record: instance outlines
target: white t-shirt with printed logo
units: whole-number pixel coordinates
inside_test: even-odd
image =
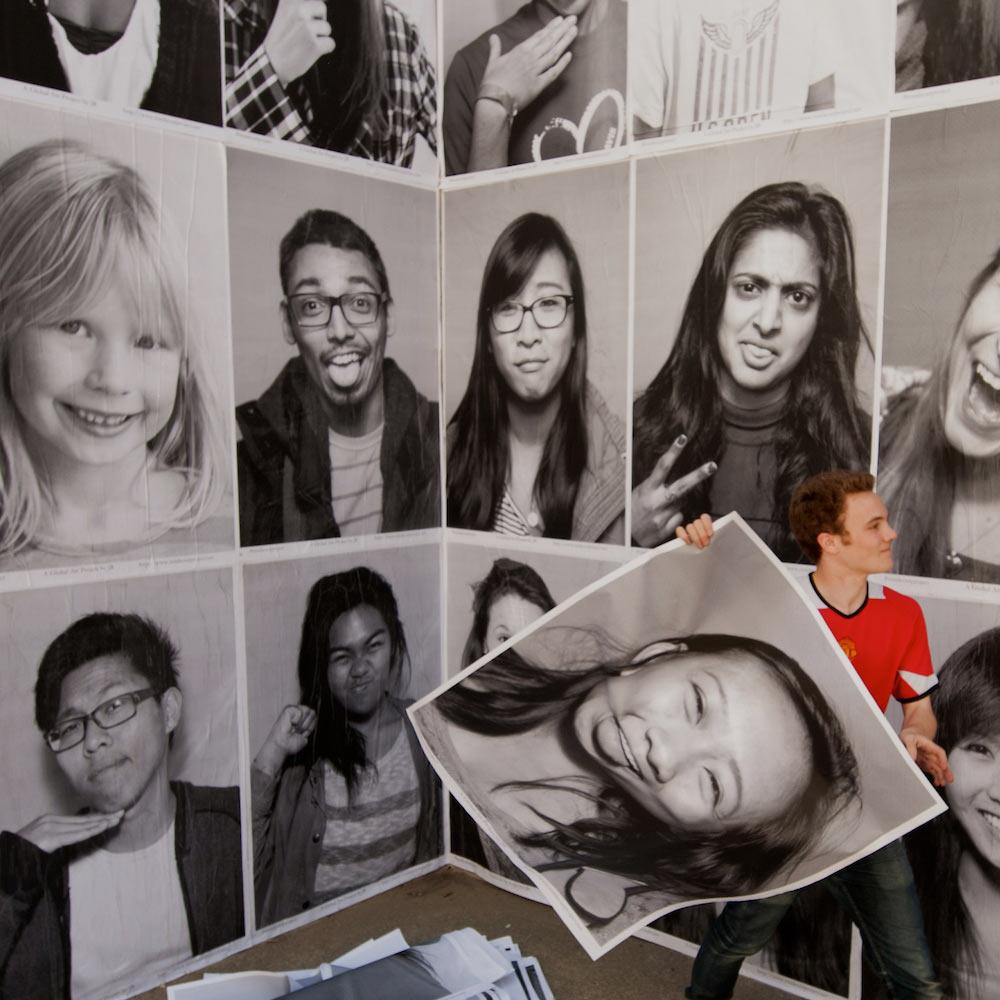
[[[803,113],[810,87],[834,73],[833,35],[827,0],[632,0],[632,95],[634,116],[665,134],[706,131],[758,124]]]

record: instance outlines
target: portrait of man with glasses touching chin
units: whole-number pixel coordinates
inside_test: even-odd
[[[426,399],[397,364],[385,356],[386,342],[394,327],[393,303],[385,264],[373,239],[351,219],[334,211],[314,209],[303,214],[280,242],[279,265],[283,297],[279,309],[284,338],[298,351],[259,398],[236,407],[241,440],[238,449],[241,539],[244,546],[434,527],[440,523],[439,453],[437,404]]]
[[[198,785],[169,778],[170,748],[182,714],[183,701],[177,667],[179,651],[162,628],[137,614],[98,612],[77,619],[50,643],[41,659],[35,689],[35,718],[55,767],[84,809],[72,814],[46,812],[14,832],[0,832],[0,994],[10,999],[41,996],[85,998],[106,996],[111,983],[121,985],[231,941],[244,934],[239,788]]]

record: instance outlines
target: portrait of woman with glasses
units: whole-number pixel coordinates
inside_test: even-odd
[[[384,354],[395,320],[389,274],[374,239],[352,219],[331,210],[312,209],[301,215],[282,238],[278,257],[282,293],[279,309],[283,338],[298,350],[259,398],[237,406],[241,543],[255,545],[436,527],[440,522],[438,405],[424,397],[400,366]]]
[[[489,254],[480,290],[474,355],[467,389],[447,429],[447,518],[451,526],[514,535],[624,543],[625,441],[622,424],[587,378],[587,326],[584,284],[578,256],[563,227],[550,216],[529,212],[512,221],[499,236]]]

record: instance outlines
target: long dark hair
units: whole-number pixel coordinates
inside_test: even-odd
[[[509,461],[506,386],[497,369],[491,348],[491,307],[516,294],[528,282],[542,255],[555,249],[566,262],[573,299],[573,353],[558,388],[561,406],[547,439],[533,489],[547,537],[570,538],[573,508],[582,474],[587,464],[587,438],[585,420],[587,358],[587,322],[583,279],[578,257],[563,227],[550,216],[530,212],[514,220],[501,233],[490,252],[483,277],[477,314],[475,351],[467,389],[450,423],[454,437],[447,460],[447,507],[449,525],[490,531],[495,510],[505,488]]]
[[[324,758],[344,777],[349,792],[353,792],[364,768],[368,765],[364,736],[350,723],[344,708],[332,695],[328,681],[329,648],[330,630],[337,619],[358,606],[367,605],[379,613],[388,631],[391,651],[391,674],[393,685],[399,685],[403,665],[409,662],[408,649],[394,594],[390,584],[379,574],[364,565],[321,578],[311,588],[303,621],[298,667],[302,703],[317,711],[317,721],[308,745],[300,756],[308,764]]]
[[[927,28],[927,36],[923,52],[924,86],[934,86],[1000,75],[1000,9],[995,0],[925,0],[923,18]]]
[[[503,557],[495,560],[486,576],[474,586],[473,607],[473,623],[462,654],[462,664],[463,668],[478,660],[486,651],[486,634],[490,613],[494,604],[504,596],[513,594],[539,608],[542,613],[552,610],[556,603],[542,578],[533,568],[522,562]]]
[[[311,124],[315,146],[338,151],[347,151],[365,122],[377,137],[384,134],[388,124],[386,107],[387,79],[384,0],[327,0],[327,16],[337,48],[320,58],[302,79],[302,86],[308,98],[312,119]]]
[[[986,266],[976,275],[968,290],[959,320],[926,385],[912,387],[893,400],[880,429],[878,488],[900,534],[893,547],[894,571],[902,574],[945,576],[946,542],[941,528],[950,524],[958,484],[960,480],[995,471],[998,459],[972,460],[956,452],[945,437],[944,420],[951,378],[953,348],[971,303],[1000,268],[999,248]]]
[[[871,349],[857,297],[853,238],[849,218],[840,201],[820,188],[792,181],[764,186],[747,195],[728,215],[710,242],[686,301],[677,337],[668,359],[635,403],[633,485],[638,485],[649,476],[658,458],[682,432],[690,439],[671,472],[674,479],[720,457],[724,443],[724,417],[719,385],[723,362],[718,343],[718,329],[725,302],[729,276],[736,256],[751,238],[761,230],[780,229],[799,235],[814,247],[819,257],[821,286],[817,324],[810,344],[791,381],[789,396],[775,435],[777,467],[773,509],[783,517],[796,484],[825,469],[863,467],[868,465],[870,421],[860,405],[855,384],[855,366],[862,341]],[[692,519],[708,507],[709,483],[687,493],[683,505],[684,519]]]
[[[946,996],[974,997],[981,965],[978,942],[959,885],[959,863],[964,852],[976,850],[950,810],[909,835],[907,842],[921,899],[928,940]],[[986,737],[1000,732],[1000,628],[992,628],[969,640],[952,653],[939,672],[939,686],[930,694],[938,725],[936,741],[949,754],[963,740],[976,736]],[[947,790],[939,792],[947,800]]]
[[[553,859],[536,867],[539,871],[593,866],[642,883],[648,888],[690,898],[754,893],[808,849],[820,835],[824,825],[858,795],[857,763],[838,719],[813,680],[787,654],[765,642],[746,637],[721,634],[700,634],[670,640],[677,645],[646,654],[632,652],[574,670],[552,669],[525,659],[513,647],[503,651],[463,682],[442,693],[435,703],[449,722],[486,737],[526,733],[545,723],[572,724],[572,716],[590,691],[605,678],[691,651],[722,656],[737,651],[750,654],[768,668],[806,726],[811,750],[811,777],[807,786],[776,822],[747,824],[722,831],[690,831],[670,829],[603,776],[510,783],[507,787],[571,792],[593,802],[594,816],[566,823],[542,815],[551,829],[518,838],[522,846],[544,849]]]

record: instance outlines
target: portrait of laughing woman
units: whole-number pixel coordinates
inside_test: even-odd
[[[749,894],[764,890],[813,850],[832,820],[858,801],[857,763],[836,713],[800,665],[777,647],[750,637],[707,633],[660,640],[626,652],[598,632],[559,628],[561,650],[572,649],[576,632],[597,641],[599,660],[590,654],[571,664],[533,662],[511,647],[422,709],[421,727],[433,730],[437,754],[500,836],[538,873],[570,873],[559,880],[568,903],[594,932],[620,917],[632,896],[657,893],[656,907],[676,901]]]

